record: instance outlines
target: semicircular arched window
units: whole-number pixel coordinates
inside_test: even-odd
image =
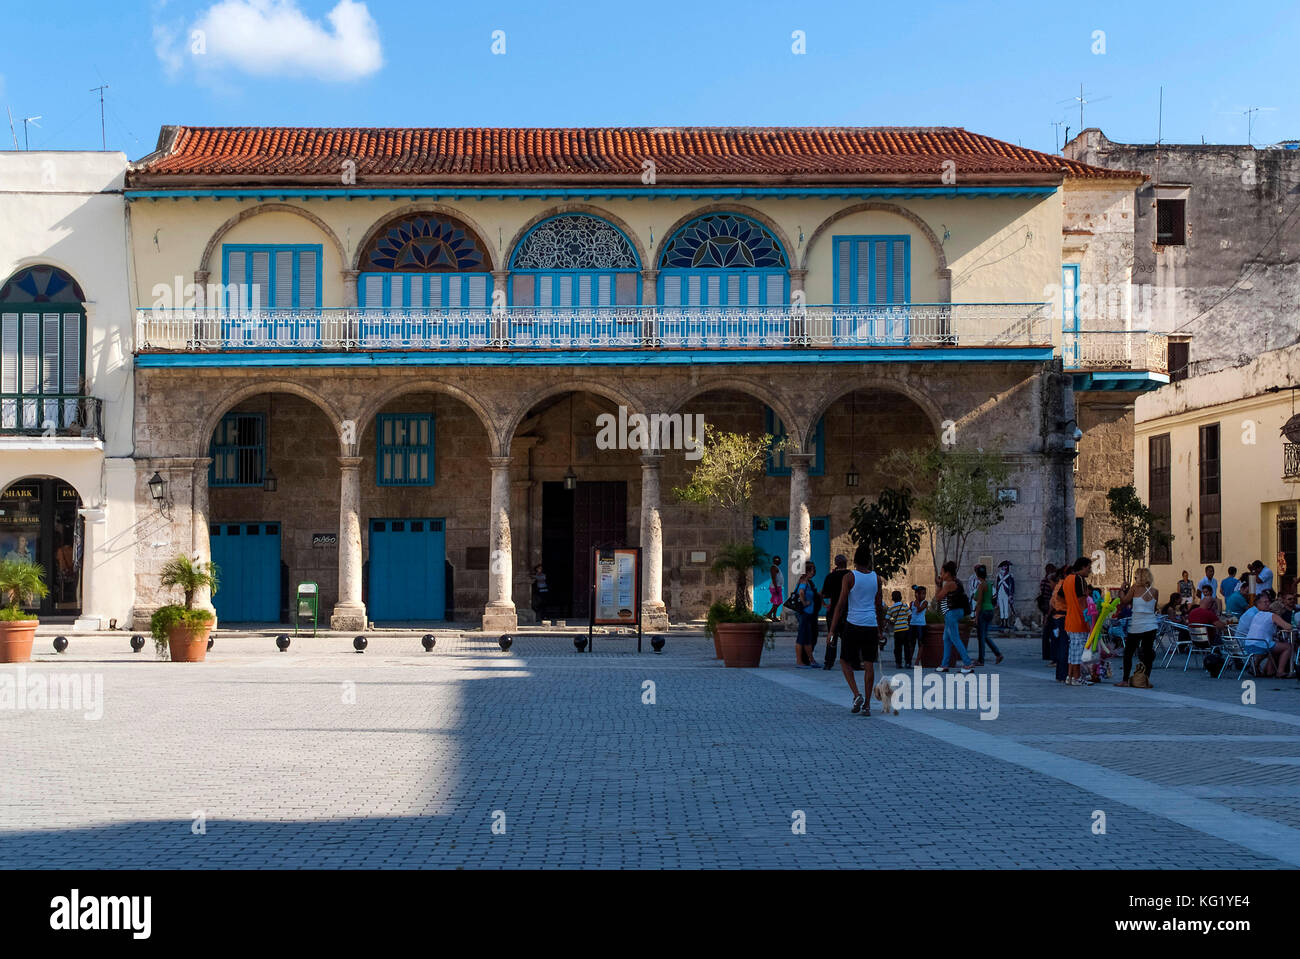
[[[0,432],[41,430],[52,422],[58,431],[76,424],[83,384],[85,329],[85,295],[74,279],[65,272],[50,265],[38,265],[19,270],[0,287]]]
[[[483,309],[488,308],[492,289],[491,259],[483,242],[472,229],[454,217],[435,213],[416,213],[394,220],[375,233],[362,253],[358,278],[358,307],[370,310],[380,309],[393,310]]]
[[[519,242],[511,258],[511,303],[516,306],[581,307],[632,305],[640,300],[640,261],[635,249],[623,232],[607,221],[589,214],[561,214],[538,223]]]
[[[771,232],[756,221],[738,214],[720,213],[701,216],[680,227],[667,241],[660,257],[659,302],[666,306],[752,306],[785,304],[788,299],[788,260],[780,243]]]

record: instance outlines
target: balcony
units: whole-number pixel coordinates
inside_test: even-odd
[[[342,353],[393,351],[426,353],[505,352],[529,354],[559,351],[669,353],[677,351],[875,350],[944,349],[1050,349],[1052,339],[1049,308],[1043,303],[919,303],[882,307],[674,307],[518,308],[416,311],[333,309],[313,311],[138,310],[136,348],[138,354],[214,353],[238,355],[247,351]]]
[[[16,436],[39,437],[52,442],[63,436],[102,442],[104,438],[103,413],[103,401],[96,397],[74,394],[49,394],[37,395],[0,393],[0,436]]]
[[[1300,444],[1285,442],[1283,446],[1283,481],[1289,483],[1300,483]]]
[[[1062,356],[1065,369],[1074,373],[1075,390],[1117,390],[1148,391],[1168,383],[1168,338],[1166,334],[1147,331],[1083,331],[1063,333]]]

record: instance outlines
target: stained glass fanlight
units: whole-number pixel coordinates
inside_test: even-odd
[[[370,242],[361,261],[361,272],[412,272],[416,273],[485,271],[490,269],[490,260],[481,241],[466,225],[451,217],[434,214],[417,214],[393,222],[379,232]]]
[[[579,214],[564,214],[545,220],[528,233],[516,249],[511,265],[512,270],[634,270],[639,268],[638,256],[627,238],[613,225],[595,216]]]
[[[668,242],[661,257],[660,268],[667,269],[782,269],[787,267],[786,256],[774,236],[757,222],[742,216],[731,214],[717,214],[699,217],[679,229]]]
[[[85,301],[84,293],[76,282],[65,272],[50,265],[39,265],[26,268],[15,273],[0,289],[0,303],[43,303],[80,304]]]

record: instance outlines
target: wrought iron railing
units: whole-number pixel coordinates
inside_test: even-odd
[[[1050,312],[1046,303],[909,304],[874,307],[670,307],[518,308],[404,311],[393,310],[325,309],[314,311],[141,310],[137,311],[136,352],[261,350],[698,349],[810,347],[1020,347],[1052,345]]]
[[[1283,480],[1287,482],[1295,482],[1300,483],[1300,444],[1285,442],[1283,446]]]
[[[1146,331],[1083,331],[1065,333],[1062,342],[1062,355],[1066,369],[1085,371],[1139,371],[1168,373],[1168,338],[1165,334]]]
[[[24,394],[0,393],[0,435],[18,435],[54,437],[69,436],[104,440],[103,413],[103,401],[96,397],[74,394]]]

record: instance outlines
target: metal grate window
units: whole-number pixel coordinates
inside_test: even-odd
[[[1167,534],[1171,523],[1171,482],[1170,435],[1166,433],[1148,438],[1148,490],[1149,506],[1156,519],[1156,525]],[[1150,563],[1164,565],[1172,563],[1172,549],[1170,543],[1157,544],[1153,542],[1150,547]]]
[[[814,434],[815,457],[809,465],[809,476],[823,476],[825,472],[825,450],[824,433],[825,421],[823,416],[818,422]],[[790,476],[791,470],[786,453],[783,449],[774,455],[768,452],[766,474],[770,476]],[[773,444],[787,437],[787,432],[783,423],[771,408],[765,408],[765,430],[773,439]]]
[[[1207,564],[1221,562],[1221,515],[1220,426],[1216,423],[1200,427],[1199,434],[1199,467],[1200,545],[1201,562]]]
[[[263,485],[266,457],[266,430],[265,415],[261,413],[232,413],[226,415],[216,429],[210,446],[212,462],[209,475],[209,485],[213,487],[254,487]]]
[[[1186,201],[1181,199],[1156,199],[1156,224],[1157,236],[1156,241],[1158,245],[1185,245],[1185,211]]]
[[[377,419],[377,484],[381,486],[435,486],[434,459],[434,417],[430,414],[381,414]]]

